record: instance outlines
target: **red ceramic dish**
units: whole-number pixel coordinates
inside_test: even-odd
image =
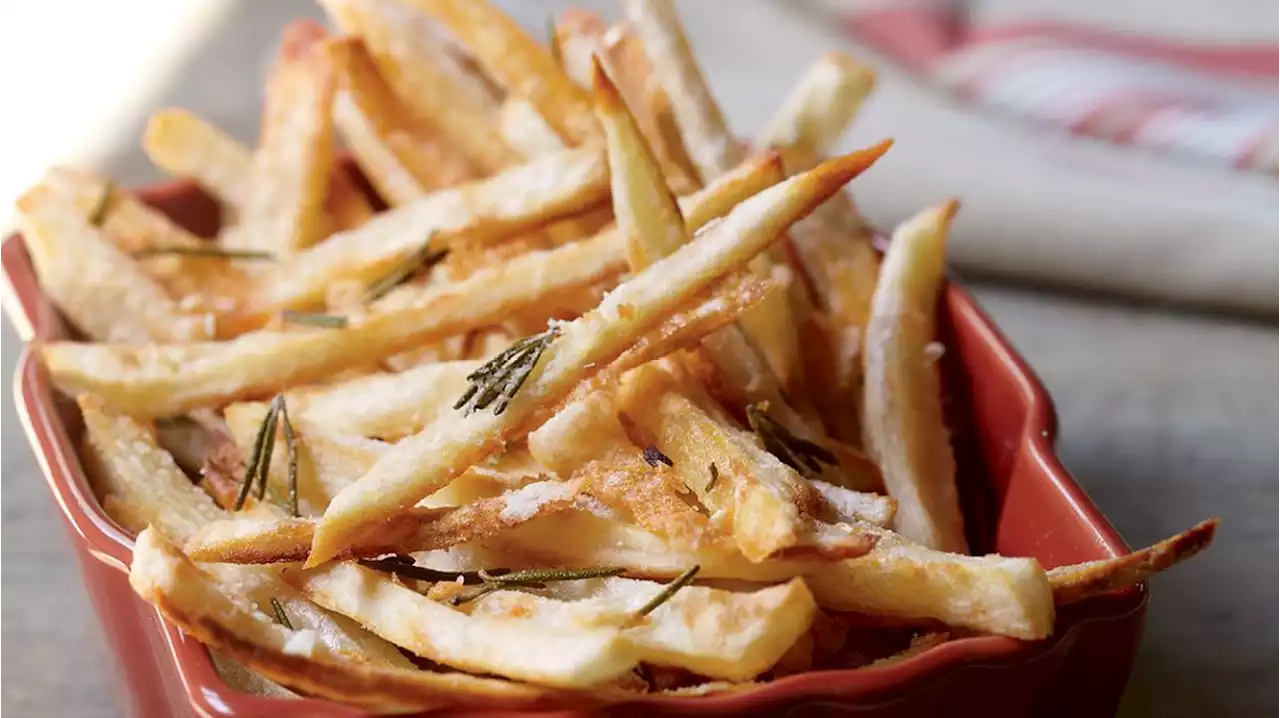
[[[1114,714],[1137,647],[1147,598],[1145,585],[1062,609],[1052,638],[1030,643],[997,636],[956,639],[909,659],[878,668],[821,671],[784,678],[742,693],[693,699],[648,698],[608,709],[610,715],[803,715],[920,716],[941,714],[1019,716],[1089,716]],[[1051,401],[1035,377],[965,290],[951,284],[942,300],[943,367],[970,543],[976,551],[1035,557],[1046,567],[1112,557],[1127,551],[1127,546],[1054,456],[1055,421]],[[314,699],[284,701],[253,696],[232,689],[219,678],[204,647],[164,621],[129,589],[125,572],[130,560],[132,539],[104,513],[91,492],[75,450],[81,428],[78,414],[57,397],[29,347],[19,362],[15,382],[18,409],[34,451],[75,542],[84,578],[139,715],[276,716],[283,712],[336,718],[361,715],[361,711]],[[37,283],[20,236],[4,241],[5,307],[25,340],[67,337],[66,328]],[[175,183],[143,190],[139,196],[197,232],[209,233],[216,225],[216,206],[189,184]]]

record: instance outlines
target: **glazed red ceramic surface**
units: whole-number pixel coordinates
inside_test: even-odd
[[[603,710],[601,714],[714,716],[747,715],[842,716],[1096,716],[1113,714],[1125,684],[1141,632],[1147,596],[1145,585],[1060,610],[1054,635],[1043,641],[1023,642],[1001,637],[962,638],[884,667],[814,672],[785,678],[740,693],[700,698],[647,698]],[[944,381],[970,543],[976,551],[1037,558],[1045,567],[1111,557],[1126,552],[1127,546],[1054,456],[1055,420],[1050,400],[1036,378],[965,290],[952,283],[941,300]],[[137,716],[189,715],[278,717],[283,714],[340,717],[363,715],[362,711],[314,699],[290,700],[261,698],[236,691],[220,680],[204,647],[167,623],[129,590],[126,573],[133,541],[97,505],[75,451],[82,427],[74,406],[57,397],[29,346],[17,367],[14,393],[31,445],[73,538],[86,585],[105,630]],[[6,310],[25,340],[66,338],[68,330],[39,288],[20,235],[3,244]],[[174,183],[142,191],[139,196],[199,234],[211,235],[217,224],[217,206],[190,184]],[[439,715],[494,715],[481,711],[457,711]]]

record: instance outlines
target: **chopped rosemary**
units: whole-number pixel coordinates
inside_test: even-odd
[[[708,466],[709,470],[710,478],[704,489],[704,493],[709,493],[713,488],[717,482],[719,477],[719,471],[717,465],[713,462]]]
[[[484,582],[478,572],[441,571],[422,566],[417,566],[411,556],[397,556],[380,559],[362,559],[358,561],[360,565],[371,569],[396,575],[402,578],[432,582],[455,581],[461,576],[464,585],[478,585]],[[498,573],[505,573],[505,569],[493,569]]]
[[[211,245],[207,246],[156,246],[144,248],[131,252],[131,256],[138,258],[147,258],[161,256],[187,256],[232,259],[274,260],[275,256],[268,252],[253,250],[242,250],[228,249]]]
[[[620,575],[627,570],[623,567],[599,567],[583,569],[532,569],[499,572],[483,570],[476,572],[483,584],[477,589],[467,593],[460,593],[448,599],[451,605],[460,605],[495,591],[514,587],[543,588],[546,582],[579,580]]]
[[[643,618],[674,596],[679,590],[692,581],[700,569],[700,565],[694,565],[669,583],[656,595],[633,615],[632,620]]]
[[[256,481],[257,489],[257,499],[261,500],[265,497],[268,487],[269,468],[274,450],[277,429],[282,416],[284,423],[284,429],[288,459],[289,508],[293,516],[298,516],[297,501],[297,465],[296,436],[288,416],[284,396],[278,394],[270,404],[256,435],[244,476],[234,506],[234,510],[241,510]]]
[[[430,235],[423,245],[394,266],[384,275],[370,284],[363,297],[363,303],[370,303],[384,296],[390,291],[405,281],[421,268],[431,268],[445,257],[447,250],[431,253],[432,239]]]
[[[101,195],[93,208],[87,218],[90,225],[97,227],[101,227],[105,220],[110,207],[114,191],[114,184],[108,181],[104,183]]]
[[[281,319],[286,322],[329,328],[345,328],[348,324],[348,318],[343,315],[332,315],[320,313],[303,312],[291,310],[282,310]]]
[[[750,426],[760,437],[764,444],[764,448],[785,464],[808,478],[823,472],[820,462],[830,465],[836,465],[839,461],[830,451],[818,444],[796,436],[768,416],[763,408],[752,405],[747,407],[747,415]]]
[[[494,415],[502,414],[524,383],[549,345],[559,334],[559,327],[553,327],[544,332],[520,339],[466,377],[471,385],[454,405],[455,410],[466,407],[466,414],[485,409],[497,402],[494,408]]]
[[[667,456],[658,449],[655,445],[649,444],[644,447],[643,452],[643,459],[652,467],[657,467],[659,463],[665,464],[670,467],[674,466],[672,459]]]
[[[555,61],[557,66],[563,67],[563,60],[562,53],[558,39],[557,34],[555,19],[553,15],[548,15],[546,22],[547,40],[552,57]]]
[[[270,597],[270,604],[273,610],[277,622],[290,630],[295,630],[284,610],[283,605],[274,597]]]
[[[291,516],[296,517],[300,516],[298,500],[298,460],[295,433],[288,415],[287,407],[281,394],[280,399],[280,414],[283,424],[287,455],[288,508]]]

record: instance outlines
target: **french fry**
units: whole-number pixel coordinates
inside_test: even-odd
[[[778,233],[868,166],[877,154],[871,150],[831,161],[822,168],[772,187],[739,205],[727,217],[699,237],[614,290],[595,310],[576,320],[558,325],[555,336],[534,361],[523,380],[525,387],[501,413],[474,411],[447,425],[435,423],[424,432],[402,441],[364,477],[334,498],[317,528],[309,566],[318,565],[338,553],[344,540],[361,527],[395,514],[442,486],[467,467],[493,453],[499,442],[514,440],[533,428],[526,423],[544,414],[598,367],[619,356],[648,330],[679,309],[680,303],[746,262],[768,246]]]
[[[804,515],[816,514],[821,497],[796,473],[725,424],[723,419],[708,412],[706,407],[685,394],[697,390],[691,385],[680,386],[662,371],[651,365],[637,369],[625,385],[624,410],[673,462],[686,487],[725,525],[746,558],[757,562],[796,544],[804,528]]]
[[[509,98],[503,102],[499,112],[500,127],[504,140],[526,158],[532,158],[546,155],[561,151],[565,148],[565,144],[532,104],[520,98]]]
[[[194,180],[207,192],[222,203],[222,225],[235,225],[252,192],[251,183],[253,155],[251,150],[192,112],[179,108],[167,108],[156,112],[149,118],[143,139],[143,149],[156,166],[169,174]],[[372,208],[345,171],[335,165],[330,177],[325,202],[331,227],[346,230],[360,225],[372,215]]]
[[[339,559],[370,558],[390,553],[402,553],[440,549],[493,536],[540,516],[548,515],[570,508],[582,485],[582,481],[545,480],[532,482],[494,497],[480,499],[458,507],[416,508],[369,529],[339,555]],[[238,517],[208,524],[190,536],[184,543],[184,552],[195,561],[243,564],[260,564],[302,561],[308,556],[316,521],[310,518],[273,517]]]
[[[1062,566],[1049,570],[1048,577],[1055,603],[1059,606],[1070,604],[1094,596],[1122,589],[1141,582],[1197,554],[1209,546],[1213,539],[1220,520],[1215,518],[1204,521],[1181,533],[1148,547],[1117,558]]]
[[[840,52],[828,52],[807,69],[785,102],[770,121],[759,140],[760,146],[798,147],[818,155],[829,153],[874,86],[876,77],[873,69]]]
[[[823,497],[826,505],[818,512],[821,519],[833,523],[855,523],[862,522],[884,528],[891,526],[896,510],[896,503],[889,497],[874,493],[854,491],[820,480],[814,479],[809,483]]]
[[[79,401],[86,425],[86,458],[93,471],[94,488],[105,493],[104,506],[121,510],[111,514],[130,532],[143,532],[151,524],[150,534],[159,531],[181,541],[225,514],[180,471],[169,454],[158,447],[149,428],[126,416],[116,413],[94,397]],[[273,570],[254,567],[211,566],[219,579],[237,586],[239,594],[262,610],[266,610],[272,598],[281,602],[299,627],[313,630],[324,645],[342,660],[375,666],[407,667],[411,665],[390,644],[354,625],[323,613],[283,582]]]
[[[38,185],[25,193],[17,202],[18,220],[41,285],[58,307],[78,329],[94,339],[138,345],[151,341],[180,341],[206,338],[211,332],[206,316],[186,312],[128,256],[118,249],[90,219],[76,209],[75,201],[54,187]]]
[[[602,518],[586,510],[561,512],[548,520],[535,519],[478,543],[454,548],[455,552],[470,549],[481,552],[476,560],[495,565],[509,565],[584,568],[603,565],[625,567],[629,576],[670,580],[694,565],[700,565],[699,578],[722,578],[761,582],[780,582],[827,564],[816,556],[773,558],[757,563],[747,560],[732,542],[725,540],[704,542],[696,547],[673,546],[660,536],[620,521],[616,517]],[[563,540],[568,535],[574,536],[573,542]]]
[[[701,181],[705,184],[741,161],[745,152],[741,143],[733,137],[697,63],[673,3],[668,0],[625,0],[623,6],[642,44],[659,84],[665,89],[672,104],[673,116],[679,127],[684,146],[697,167]]]
[[[626,623],[660,588],[659,584],[623,578],[606,578],[584,583],[598,583],[601,587],[586,598],[561,600],[515,591],[496,591],[474,601],[472,616],[514,617],[531,622],[567,626],[625,626],[622,635],[634,642],[643,663],[680,668],[704,676],[735,681],[749,681],[773,666],[790,646],[807,631],[818,609],[803,580],[797,578],[780,585],[747,592],[736,592],[701,586],[685,586],[638,625],[626,628]]]
[[[597,133],[586,94],[565,75],[548,50],[533,39],[510,17],[485,0],[408,0],[406,4],[428,14],[471,51],[485,71],[511,95],[530,102],[567,144],[574,146],[586,143],[596,137]]]
[[[350,564],[341,564],[297,573],[290,577],[311,599],[330,610],[351,617],[401,647],[440,663],[477,673],[501,676],[554,687],[587,688],[613,679],[631,670],[639,656],[635,644],[614,627],[558,626],[493,614],[460,612],[413,591],[386,574]]]
[[[250,192],[234,226],[221,232],[220,241],[229,248],[287,254],[317,242],[325,232],[322,209],[333,164],[331,107],[335,85],[335,74],[321,51],[325,32],[318,24],[298,21],[286,28],[279,55],[268,82],[259,145],[254,154],[250,174]]]
[[[399,206],[413,201],[426,194],[426,189],[402,162],[393,148],[391,134],[406,132],[397,125],[397,102],[378,73],[362,42],[357,38],[345,37],[325,43],[326,55],[335,68],[339,78],[333,106],[333,121],[366,176],[390,206]]]
[[[607,505],[626,513],[635,524],[680,545],[698,545],[708,529],[706,517],[685,501],[683,482],[659,459],[649,457],[629,439],[609,396],[602,390],[568,405],[527,437],[531,454],[543,464],[563,475],[586,480],[585,492]]]
[[[525,708],[588,701],[584,695],[551,693],[545,689],[459,673],[438,673],[414,668],[405,661],[403,666],[384,666],[373,662],[355,664],[344,661],[344,655],[323,643],[324,633],[313,629],[291,630],[273,621],[266,612],[256,611],[229,597],[241,587],[219,580],[197,567],[158,532],[150,528],[139,535],[130,572],[130,584],[138,595],[156,605],[167,617],[187,633],[277,683],[306,694],[338,700],[372,710],[403,712],[477,703],[490,707]]]
[[[901,534],[927,547],[958,553],[968,553],[955,482],[955,464],[942,411],[940,381],[935,357],[931,357],[926,346],[935,340],[937,297],[944,279],[946,235],[958,204],[953,200],[916,216],[896,229],[873,298],[864,357],[866,376],[863,411],[864,444],[881,469],[888,492],[899,503],[895,524]]]
[[[289,411],[296,424],[304,428],[317,426],[330,433],[374,437],[392,441],[416,433],[434,421],[452,411],[451,405],[467,386],[466,376],[479,367],[481,362],[472,360],[423,365],[399,374],[378,373],[363,376],[340,383],[288,393]]]
[[[878,545],[865,556],[829,564],[804,576],[822,608],[906,619],[933,619],[952,626],[1028,640],[1037,640],[1052,633],[1054,617],[1053,594],[1044,571],[1035,559],[993,556],[971,557],[937,551],[915,545],[892,534],[882,534]]]
[[[252,153],[250,149],[193,113],[182,108],[166,108],[155,113],[149,118],[143,139],[143,149],[157,167],[174,176],[191,178],[212,195],[222,201],[224,209],[223,222],[234,221],[237,213],[248,203],[252,190],[250,184]]]
[[[465,71],[447,51],[428,26],[425,17],[400,3],[389,0],[322,0],[321,4],[338,27],[349,34],[363,39],[388,85],[415,116],[435,128],[484,175],[518,163],[520,157],[502,141],[498,123],[497,103],[487,90]]]

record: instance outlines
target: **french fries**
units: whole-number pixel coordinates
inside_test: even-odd
[[[405,4],[419,9],[434,19],[470,50],[487,73],[510,94],[530,102],[569,146],[577,146],[595,138],[596,130],[586,95],[560,69],[548,49],[539,45],[511,18],[485,0],[408,0]]]
[[[498,442],[520,438],[522,421],[531,421],[592,373],[589,367],[609,362],[678,307],[678,303],[751,259],[783,230],[871,164],[879,153],[867,151],[846,156],[767,190],[746,201],[698,239],[616,288],[596,309],[579,319],[553,327],[526,375],[530,390],[516,396],[506,413],[475,411],[446,426],[437,425],[400,443],[361,480],[335,497],[318,526],[308,566],[314,566],[335,556],[344,537],[413,504],[495,450]]]
[[[937,360],[927,347],[934,340],[937,299],[944,276],[946,236],[958,203],[952,201],[922,213],[896,229],[873,300],[864,357],[866,376],[863,417],[866,447],[881,468],[888,493],[899,503],[895,525],[904,536],[928,547],[959,553],[968,553],[955,482],[955,464],[944,420]]]
[[[322,0],[320,4],[343,31],[364,41],[390,87],[418,118],[441,133],[483,175],[518,163],[518,155],[503,142],[498,123],[498,105],[494,98],[451,57],[420,15],[400,3],[389,0]]]
[[[875,83],[872,70],[836,52],[814,62],[748,154],[717,106],[670,0],[624,0],[626,23],[575,9],[549,21],[546,47],[485,0],[318,0],[338,35],[305,20],[289,25],[268,75],[258,143],[248,148],[184,109],[153,114],[143,148],[161,170],[192,180],[221,203],[221,227],[186,227],[101,177],[55,168],[17,202],[27,247],[47,295],[84,339],[43,341],[34,347],[55,388],[75,400],[85,422],[80,456],[95,497],[122,531],[136,536],[129,583],[137,594],[214,654],[220,671],[277,696],[306,695],[380,712],[597,710],[650,693],[682,699],[739,691],[805,671],[886,665],[983,633],[1036,642],[1052,636],[1057,608],[1131,586],[1203,550],[1214,538],[1216,518],[1131,555],[1045,570],[1034,556],[968,556],[950,436],[943,420],[935,315],[954,200],[901,224],[882,263],[845,187],[889,149],[889,140],[835,159],[825,158]],[[340,138],[354,162],[334,156]]]

